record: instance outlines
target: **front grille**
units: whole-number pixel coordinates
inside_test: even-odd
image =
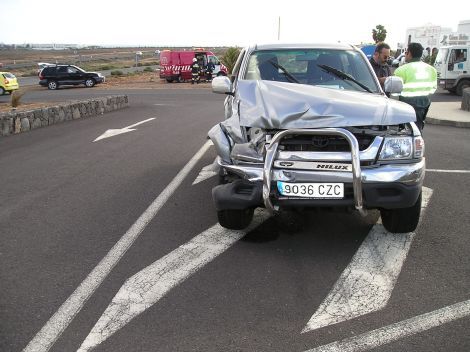
[[[300,151],[323,152],[345,152],[350,151],[350,146],[346,139],[339,136],[321,135],[310,135],[312,136],[300,135],[298,136],[294,135],[289,137],[285,137],[280,143],[279,150],[288,151]],[[364,135],[355,135],[358,142],[360,151],[367,149],[374,139],[374,136]]]

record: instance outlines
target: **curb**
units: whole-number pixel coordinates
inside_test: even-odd
[[[426,124],[435,125],[449,126],[463,128],[470,128],[470,121],[462,121],[448,120],[430,117],[426,117],[425,122]]]

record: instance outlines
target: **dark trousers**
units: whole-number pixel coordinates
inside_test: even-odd
[[[406,97],[399,96],[399,100],[409,104],[414,108],[416,116],[416,123],[421,132],[424,127],[426,115],[427,115],[431,102],[429,96]]]

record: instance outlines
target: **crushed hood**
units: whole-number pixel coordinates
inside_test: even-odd
[[[410,105],[393,100],[381,95],[354,91],[340,90],[308,85],[279,82],[263,81],[239,80],[237,90],[240,101],[239,110],[239,126],[256,127],[267,129],[315,128],[381,125],[392,125],[416,121],[414,109]]]

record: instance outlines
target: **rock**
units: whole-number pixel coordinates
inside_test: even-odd
[[[20,119],[21,127],[21,132],[25,131],[29,131],[30,129],[30,122],[28,118],[24,117]]]

